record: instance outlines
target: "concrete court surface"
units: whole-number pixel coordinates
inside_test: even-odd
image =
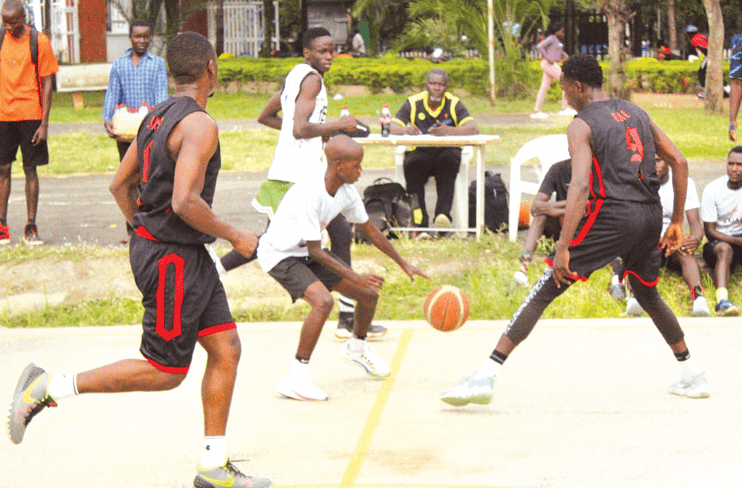
[[[312,360],[313,381],[330,394],[329,402],[307,403],[282,398],[273,389],[288,370],[298,341],[299,323],[239,324],[243,352],[228,433],[228,449],[242,471],[271,477],[276,487],[311,488],[618,487],[731,487],[742,478],[742,383],[739,379],[742,333],[738,319],[681,319],[692,354],[708,376],[712,392],[710,399],[695,400],[669,395],[665,388],[680,377],[675,359],[648,319],[543,320],[528,340],[509,358],[496,384],[492,405],[451,408],[438,400],[439,393],[476,369],[486,358],[506,323],[502,321],[475,321],[452,333],[439,333],[420,321],[388,321],[389,336],[373,344],[374,352],[391,362],[393,375],[382,382],[366,376],[359,367],[344,364],[335,353],[339,344],[328,323]],[[190,374],[181,387],[171,392],[88,395],[62,400],[58,408],[45,410],[32,421],[21,446],[0,439],[0,488],[28,486],[81,487],[191,487],[202,439],[199,386],[206,355],[198,348]],[[53,372],[76,372],[123,358],[138,357],[139,326],[50,329],[0,329],[0,402],[7,406],[21,370],[31,360]]]

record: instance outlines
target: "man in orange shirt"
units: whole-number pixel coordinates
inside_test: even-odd
[[[7,219],[7,213],[11,184],[11,167],[20,145],[26,182],[25,187],[28,220],[24,230],[23,241],[30,245],[38,245],[44,243],[39,239],[36,223],[39,192],[39,182],[36,167],[49,163],[48,149],[46,141],[52,97],[52,76],[58,71],[58,64],[48,37],[38,32],[38,63],[34,65],[31,52],[31,27],[26,25],[23,4],[18,0],[6,0],[2,7],[2,24],[5,32],[0,53],[0,246],[10,243],[10,234]]]

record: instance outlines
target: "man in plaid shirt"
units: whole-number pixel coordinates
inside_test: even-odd
[[[119,155],[119,159],[122,160],[131,143],[131,140],[120,138],[113,131],[112,117],[116,106],[122,104],[131,110],[136,111],[144,104],[151,108],[166,100],[168,96],[167,69],[164,59],[149,52],[148,50],[151,38],[151,29],[148,22],[137,20],[130,24],[130,39],[132,47],[126,51],[125,55],[114,61],[110,74],[108,88],[104,98],[103,113],[104,126],[110,138],[116,138]],[[129,237],[134,231],[127,222],[127,231]],[[127,244],[130,238],[125,237],[121,242]]]

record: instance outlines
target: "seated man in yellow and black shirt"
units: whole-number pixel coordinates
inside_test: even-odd
[[[393,119],[390,130],[391,134],[400,135],[428,134],[437,136],[452,135],[471,135],[479,133],[476,123],[460,100],[448,92],[448,75],[443,69],[435,68],[428,73],[423,92],[408,98],[403,104]],[[429,220],[425,203],[425,184],[431,176],[435,177],[438,198],[436,203],[434,225],[438,227],[450,227],[455,181],[461,161],[461,149],[456,147],[418,147],[406,152],[404,162],[404,173],[408,192],[417,196],[423,213],[422,227],[429,227]]]

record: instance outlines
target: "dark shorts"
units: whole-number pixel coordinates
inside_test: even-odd
[[[19,146],[20,146],[23,163],[23,167],[34,167],[46,165],[49,163],[48,145],[46,140],[35,146],[31,144],[34,134],[41,124],[41,120],[30,120],[28,121],[0,122],[0,166],[8,165],[15,161]]]
[[[717,258],[713,248],[722,241],[713,240],[706,243],[703,247],[703,259],[712,271],[713,271],[717,262]],[[730,268],[730,272],[735,269],[738,265],[742,264],[742,246],[731,244],[730,245],[733,251],[733,256]]]
[[[731,79],[742,80],[742,35],[736,35],[731,38],[730,70],[729,75]]]
[[[662,211],[660,203],[621,202],[606,200],[599,206],[597,201],[590,201],[588,212],[579,225],[577,233],[569,248],[570,256],[569,268],[576,274],[575,278],[586,282],[591,273],[611,262],[617,257],[621,257],[624,265],[624,277],[628,274],[632,274],[648,286],[654,286],[658,280],[661,258],[661,252],[658,243],[662,227]],[[552,263],[554,252],[548,257],[548,262]]]
[[[237,328],[230,312],[225,291],[220,280],[213,261],[203,246],[189,246],[151,241],[134,234],[130,243],[130,262],[136,283],[143,296],[142,302],[145,310],[143,320],[143,333],[140,351],[153,366],[162,371],[177,374],[187,374],[198,339],[208,335]]]
[[[332,290],[342,279],[342,277],[308,257],[288,257],[281,261],[267,273],[271,276],[289,292],[293,302],[304,296],[307,288],[319,280],[328,290]]]

